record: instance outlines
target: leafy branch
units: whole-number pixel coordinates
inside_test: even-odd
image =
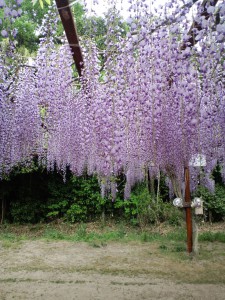
[[[51,4],[51,0],[36,0],[32,0],[33,5],[34,5],[39,1],[39,3],[42,9],[44,8],[44,2],[46,2],[49,6]]]

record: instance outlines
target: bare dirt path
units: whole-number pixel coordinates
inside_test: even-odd
[[[201,260],[180,259],[161,253],[157,245],[153,243],[139,243],[135,242],[125,243],[111,242],[106,245],[97,245],[85,243],[76,243],[65,241],[49,242],[42,240],[24,241],[14,247],[3,247],[0,242],[0,300],[17,299],[24,300],[28,299],[73,300],[122,299],[126,300],[143,299],[184,299],[225,300],[225,266],[224,257]]]

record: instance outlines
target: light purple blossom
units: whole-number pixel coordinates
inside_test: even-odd
[[[3,29],[1,32],[2,37],[6,38],[7,36],[8,38],[8,32],[7,31]]]
[[[224,67],[221,59],[224,49],[218,39],[224,35],[222,15],[221,24],[217,24],[217,32],[212,31],[213,15],[209,16],[206,23],[198,14],[196,20],[204,23],[204,29],[200,33],[196,27],[195,33],[199,42],[198,46],[188,45],[185,50],[181,50],[181,37],[184,32],[184,40],[189,41],[188,30],[183,22],[177,22],[173,13],[169,14],[171,9],[178,12],[183,8],[177,3],[171,1],[166,16],[163,11],[158,19],[149,21],[149,15],[135,14],[136,5],[142,5],[132,0],[130,9],[135,16],[130,20],[131,30],[135,30],[135,39],[132,31],[122,38],[118,31],[118,26],[115,15],[109,15],[106,47],[107,59],[104,66],[104,77],[100,73],[101,66],[99,51],[91,38],[87,38],[82,46],[84,61],[83,75],[77,88],[73,78],[71,51],[67,44],[60,47],[54,46],[52,31],[45,30],[54,30],[55,15],[51,12],[42,27],[42,38],[34,64],[37,69],[25,68],[20,70],[9,94],[0,88],[0,117],[0,173],[7,172],[18,163],[31,162],[33,153],[37,155],[40,162],[50,170],[55,166],[64,173],[68,165],[74,174],[81,175],[85,170],[90,174],[98,174],[102,181],[102,197],[109,188],[114,200],[116,196],[115,177],[122,172],[126,175],[126,183],[124,192],[125,198],[129,198],[132,186],[137,182],[144,180],[147,172],[153,177],[158,175],[159,170],[182,183],[184,166],[188,165],[193,156],[197,154],[205,155],[209,164],[206,183],[213,190],[213,183],[208,179],[213,166],[212,161],[225,159],[225,118]],[[5,64],[0,60],[5,75],[1,72],[0,82],[9,82]],[[166,17],[173,23],[170,28],[159,26]],[[192,188],[196,188],[198,172],[193,172]],[[14,98],[8,98],[12,93]],[[208,8],[210,15],[212,10]]]
[[[210,14],[213,14],[215,10],[215,7],[214,6],[210,6],[207,8],[207,12]]]
[[[3,8],[5,5],[5,1],[4,0],[0,0],[0,8]]]
[[[16,0],[17,5],[20,6],[22,4],[23,0]]]

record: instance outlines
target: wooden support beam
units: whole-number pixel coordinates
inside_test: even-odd
[[[185,167],[184,171],[185,181],[185,203],[189,205],[187,205],[185,206],[186,216],[187,234],[187,249],[188,253],[192,253],[193,244],[192,229],[192,216],[191,205],[190,186],[190,182],[189,167]]]
[[[82,74],[83,62],[83,58],[80,45],[79,42],[79,38],[77,32],[76,27],[71,10],[69,1],[67,0],[55,0],[60,16],[66,35],[69,44],[72,52],[74,61],[79,75],[80,77]]]

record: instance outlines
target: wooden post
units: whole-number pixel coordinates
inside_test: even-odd
[[[82,74],[83,62],[83,58],[79,42],[79,38],[77,32],[76,27],[70,7],[70,5],[69,0],[55,0],[59,13],[62,22],[67,38],[69,44],[72,52],[74,61],[79,75],[80,77]]]
[[[186,217],[187,235],[187,249],[188,253],[192,253],[193,244],[192,229],[192,218],[191,205],[190,186],[190,182],[189,167],[185,167],[184,169],[185,181],[185,205],[184,205],[186,213]]]

